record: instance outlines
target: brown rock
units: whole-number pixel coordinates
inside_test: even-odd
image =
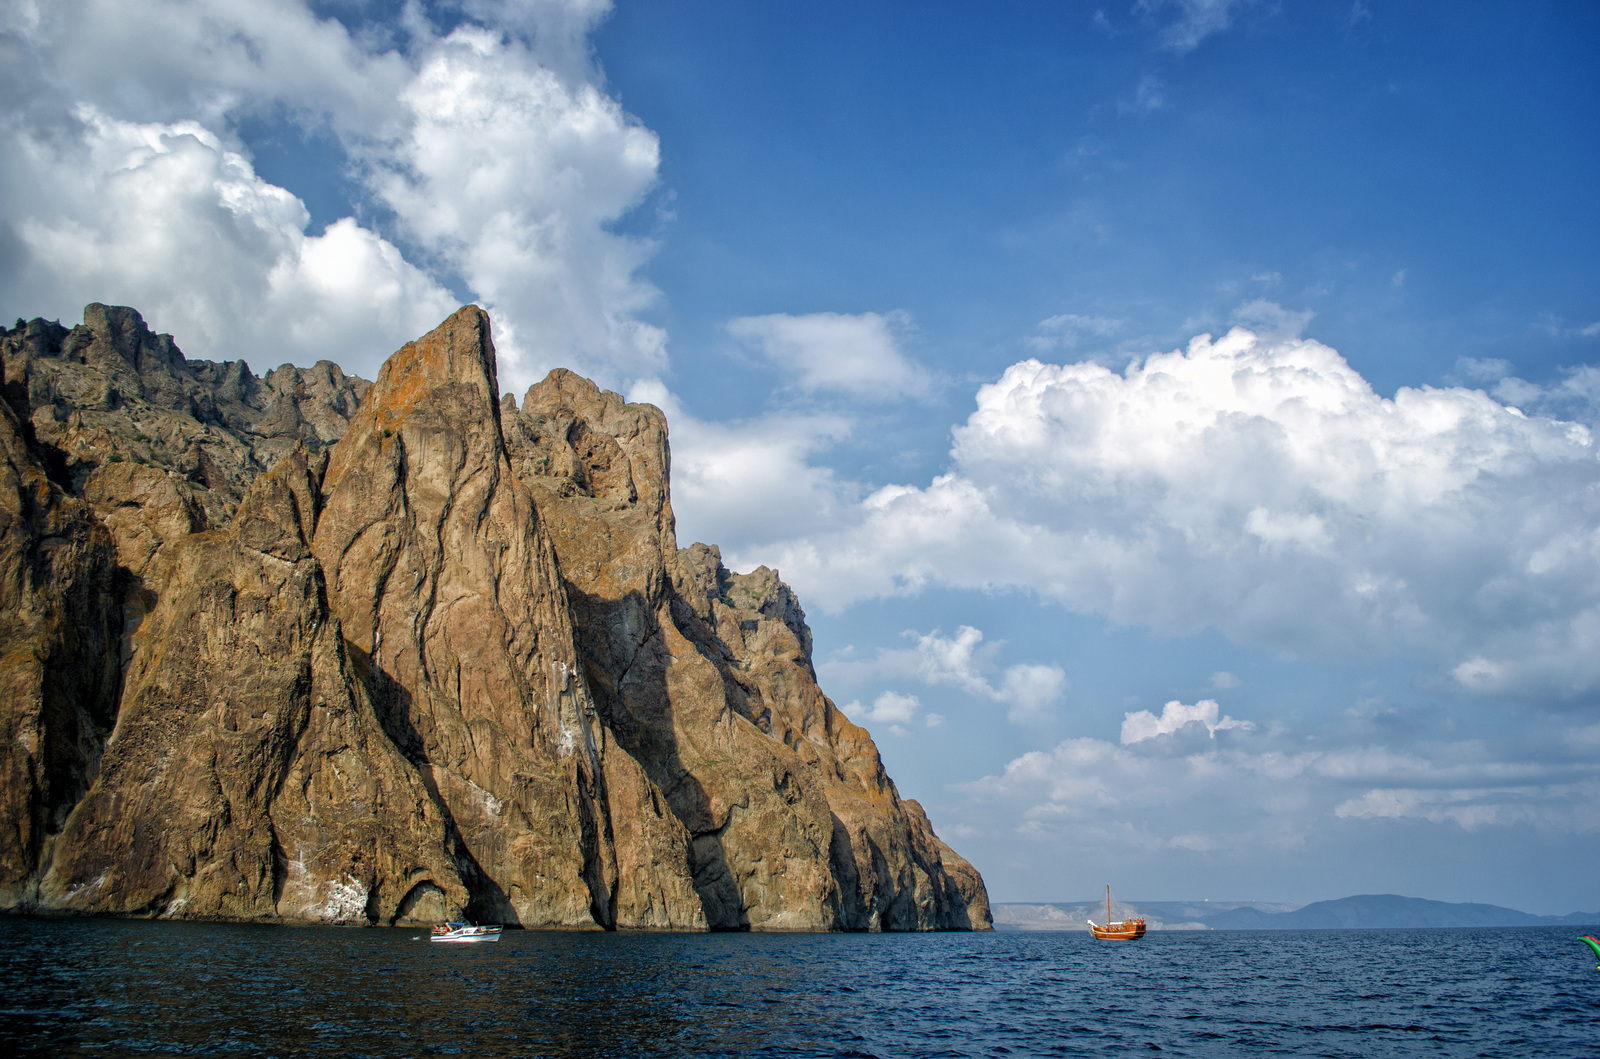
[[[112,539],[85,504],[67,495],[49,476],[26,439],[24,427],[7,404],[0,403],[0,740],[0,907],[14,907],[29,901],[37,870],[49,852],[50,837],[89,787],[117,709],[118,677],[116,650],[120,622],[116,604],[117,580]]]
[[[974,869],[936,838],[916,802],[901,802],[866,731],[851,724],[819,690],[811,664],[811,634],[797,600],[772,570],[730,575],[714,547],[676,548],[668,488],[670,462],[665,419],[653,406],[632,404],[560,369],[529,391],[518,414],[512,401],[502,405],[512,466],[533,490],[558,553],[589,678],[604,723],[645,769],[691,834],[694,880],[712,927],[765,929],[986,929],[990,924],[982,883]]]
[[[141,466],[149,471],[131,490],[121,476],[93,491],[95,510],[104,518],[121,507],[118,546],[133,545],[123,564],[133,568],[149,561],[183,513],[176,510],[169,495],[161,495],[145,529],[130,525],[146,511],[155,474],[171,477],[173,490],[190,490],[183,507],[199,513],[199,528],[224,526],[256,477],[301,441],[318,450],[341,437],[368,384],[325,361],[310,369],[284,365],[258,380],[244,362],[187,361],[170,336],[153,334],[134,309],[90,304],[83,325],[69,329],[39,319],[0,334],[0,357],[10,381],[4,396],[57,465],[56,474],[75,495],[84,495],[94,475]]]
[[[447,821],[417,770],[399,753],[382,729],[325,602],[325,586],[307,540],[318,498],[318,478],[303,449],[284,459],[251,490],[230,530],[195,533],[172,547],[171,569],[157,605],[141,628],[117,723],[94,785],[66,822],[38,896],[38,908],[165,917],[377,922],[431,919],[466,908],[468,894],[453,861]]]
[[[619,866],[607,793],[609,779],[632,809],[648,804],[636,765],[601,762],[606,745],[581,678],[565,594],[552,550],[526,488],[512,475],[502,440],[493,349],[486,314],[470,306],[389,359],[331,460],[314,547],[328,574],[331,600],[352,643],[371,658],[375,694],[402,746],[426,770],[482,873],[479,900],[491,918],[533,926],[670,926],[691,926],[704,922],[682,863],[658,863],[640,851]],[[624,834],[652,849],[682,848],[685,839],[669,817],[636,814]],[[622,867],[631,872],[648,862],[653,879],[618,879]]]
[[[93,306],[72,331],[39,321],[0,334],[0,578],[0,720],[9,735],[0,791],[0,907],[178,917],[408,923],[458,914],[527,926],[660,929],[987,929],[982,879],[935,836],[919,805],[899,798],[867,733],[847,720],[817,688],[804,612],[774,570],[730,574],[714,547],[676,548],[669,492],[670,457],[664,416],[560,370],[529,392],[521,411],[498,391],[488,317],[469,306],[393,356],[371,388],[327,363],[254,376],[243,363],[190,362],[130,310]]]

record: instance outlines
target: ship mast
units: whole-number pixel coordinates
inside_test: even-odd
[[[1107,925],[1109,926],[1111,922],[1111,904],[1109,888],[1109,883],[1106,887],[1107,903]]]

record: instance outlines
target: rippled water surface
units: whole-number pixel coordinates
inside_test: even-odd
[[[1178,1055],[1455,1056],[1600,1056],[1600,973],[1575,929],[1155,933],[1136,943],[1099,943],[1081,933],[946,935],[667,935],[507,932],[499,944],[432,946],[415,931],[0,918],[0,1054],[393,1057],[411,1055],[532,1056],[1069,1056],[1164,1052]]]

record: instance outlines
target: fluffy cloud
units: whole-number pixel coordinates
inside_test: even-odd
[[[1285,791],[1283,777],[1255,768],[1234,749],[1174,756],[1142,744],[1129,747],[1091,738],[1066,739],[1050,749],[1026,753],[1008,763],[1003,772],[957,787],[997,823],[1020,835],[1051,841],[1067,833],[1088,847],[1129,845],[1143,850],[1184,849],[1199,851],[1264,845],[1295,846],[1304,840],[1307,824],[1303,791]],[[1280,767],[1292,771],[1300,766],[1291,762]]]
[[[853,701],[842,707],[845,713],[859,724],[881,724],[887,726],[892,733],[901,736],[909,735],[909,726],[920,711],[921,703],[916,696],[887,691],[878,696],[869,707],[863,707],[859,701]],[[944,720],[938,714],[930,714],[926,720],[927,727],[938,727]]]
[[[1055,665],[1023,664],[1010,667],[1005,671],[1001,687],[991,690],[989,697],[1006,705],[1008,720],[1014,723],[1026,723],[1046,717],[1062,696],[1066,685],[1064,670]]]
[[[1180,635],[1215,626],[1238,642],[1327,657],[1368,657],[1396,652],[1437,664],[1467,691],[1501,694],[1583,695],[1600,685],[1600,464],[1590,430],[1580,423],[1527,414],[1474,389],[1421,387],[1381,398],[1333,349],[1311,340],[1269,340],[1237,328],[1219,340],[1200,335],[1183,351],[1150,355],[1119,374],[1095,363],[1056,365],[1024,360],[977,393],[977,410],[955,433],[951,472],[923,487],[892,485],[868,494],[846,526],[830,534],[799,536],[762,556],[782,566],[806,598],[832,609],[871,595],[914,592],[929,584],[1031,591],[1077,610]]]
[[[345,135],[370,135],[392,130],[404,118],[395,100],[412,73],[390,39],[360,39],[334,18],[319,18],[304,0],[21,0],[0,7],[0,30],[14,76],[3,89],[12,108],[20,107],[40,127],[65,116],[76,102],[90,103],[121,119],[163,122],[195,120],[215,132],[224,131],[231,116],[288,107],[306,125],[329,124]]]
[[[928,375],[902,353],[895,333],[908,325],[903,314],[866,313],[854,315],[825,312],[802,315],[776,314],[738,318],[727,324],[730,334],[749,343],[804,391],[829,391],[858,399],[887,399],[927,394],[929,387]]]
[[[258,369],[328,356],[370,376],[378,363],[372,352],[389,351],[435,325],[456,305],[439,283],[405,261],[395,246],[345,218],[314,237],[305,233],[309,215],[297,197],[258,178],[248,162],[198,123],[142,124],[117,121],[86,105],[74,115],[73,135],[45,140],[13,127],[9,154],[0,164],[9,202],[25,209],[9,227],[17,249],[6,300],[29,315],[51,315],[73,323],[89,299],[135,305],[158,327],[174,333],[189,354],[250,361]]]
[[[954,637],[944,637],[937,629],[924,635],[909,630],[905,635],[916,639],[915,647],[907,649],[879,649],[872,660],[828,660],[817,667],[823,681],[848,686],[876,680],[915,680],[929,686],[951,686],[973,696],[1006,705],[1008,719],[1014,723],[1027,723],[1046,716],[1062,696],[1067,683],[1063,670],[1057,665],[1019,664],[1003,669],[996,684],[988,675],[998,669],[994,660],[999,644],[983,646],[983,633],[972,626],[961,626]]]
[[[584,81],[593,77],[589,35],[596,25],[611,12],[613,0],[455,0],[469,16],[486,25],[505,27],[516,31],[529,42],[538,63],[570,81]]]
[[[665,365],[665,335],[640,317],[657,293],[634,274],[652,247],[610,230],[655,184],[657,140],[599,90],[586,36],[610,5],[599,0],[473,1],[461,5],[470,20],[442,37],[416,4],[383,23],[320,18],[304,0],[63,0],[49,5],[16,2],[0,9],[1,187],[7,206],[0,224],[0,301],[13,312],[73,317],[89,299],[133,303],[192,354],[248,358],[266,364],[328,356],[367,374],[396,346],[435,324],[457,304],[454,285],[495,312],[503,379],[517,389],[559,362],[616,385],[657,374]],[[367,197],[323,233],[307,233],[308,214],[294,194],[257,176],[236,131],[243,120],[264,117],[334,137],[348,155],[349,176]],[[383,233],[358,217],[384,217]]]
[[[1219,704],[1214,700],[1206,699],[1189,706],[1175,700],[1166,703],[1159,718],[1148,710],[1126,713],[1121,730],[1121,743],[1126,746],[1177,732],[1191,724],[1203,725],[1213,740],[1217,731],[1237,728],[1246,729],[1253,727],[1252,723],[1224,716],[1219,719]]]
[[[778,533],[822,533],[850,517],[861,496],[861,489],[810,461],[819,451],[850,436],[851,423],[842,417],[823,415],[774,415],[745,421],[711,422],[689,415],[668,388],[657,380],[646,380],[629,389],[628,400],[655,404],[666,412],[672,433],[672,495],[680,541],[718,543],[769,539]],[[730,551],[726,558],[732,567],[748,569],[757,565]]]
[[[1217,704],[1204,701],[1192,707],[1169,703],[1160,719],[1147,710],[1126,715],[1121,745],[1093,738],[1076,738],[1014,758],[1001,772],[958,787],[975,814],[1047,843],[1070,834],[1076,850],[1129,847],[1145,850],[1246,851],[1258,854],[1299,847],[1347,821],[1407,820],[1469,831],[1492,827],[1529,826],[1555,834],[1593,834],[1600,826],[1600,766],[1583,754],[1529,756],[1528,748],[1470,740],[1397,747],[1356,743],[1334,750],[1322,748],[1338,734],[1323,730],[1315,739],[1274,726],[1269,734],[1246,722],[1217,721]],[[1210,730],[1206,738],[1184,731],[1197,721]]]
[[[651,250],[649,243],[615,234],[608,227],[640,202],[657,178],[658,140],[588,81],[573,82],[537,62],[533,47],[497,31],[466,25],[423,48],[416,76],[398,96],[408,120],[402,136],[363,148],[368,184],[381,202],[393,210],[406,237],[464,280],[496,318],[502,374],[518,391],[557,365],[569,366],[614,387],[665,368],[665,333],[636,316],[658,298],[655,289],[634,275]]]

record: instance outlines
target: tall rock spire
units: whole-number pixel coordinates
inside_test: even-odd
[[[429,777],[459,834],[481,918],[533,926],[615,926],[619,913],[629,926],[633,911],[617,904],[618,868],[606,785],[605,746],[583,681],[563,584],[531,496],[510,471],[503,442],[489,319],[471,305],[389,359],[331,459],[313,548],[328,574],[331,600],[355,652],[370,666],[372,692],[393,738]],[[661,865],[650,925],[687,927],[704,923],[685,866]],[[687,844],[681,826],[667,814],[659,814],[663,848]]]
[[[0,333],[0,689],[0,720],[12,735],[0,769],[0,908],[231,919],[398,923],[457,916],[535,927],[630,929],[908,930],[988,928],[988,904],[980,876],[936,836],[918,804],[899,795],[866,731],[848,721],[817,686],[804,610],[774,570],[730,573],[713,546],[676,547],[665,416],[560,370],[529,392],[521,410],[499,395],[489,317],[470,305],[391,357],[370,387],[327,364],[254,376],[242,365],[186,361],[167,336],[151,336],[131,310],[93,306],[82,329],[36,322]]]

